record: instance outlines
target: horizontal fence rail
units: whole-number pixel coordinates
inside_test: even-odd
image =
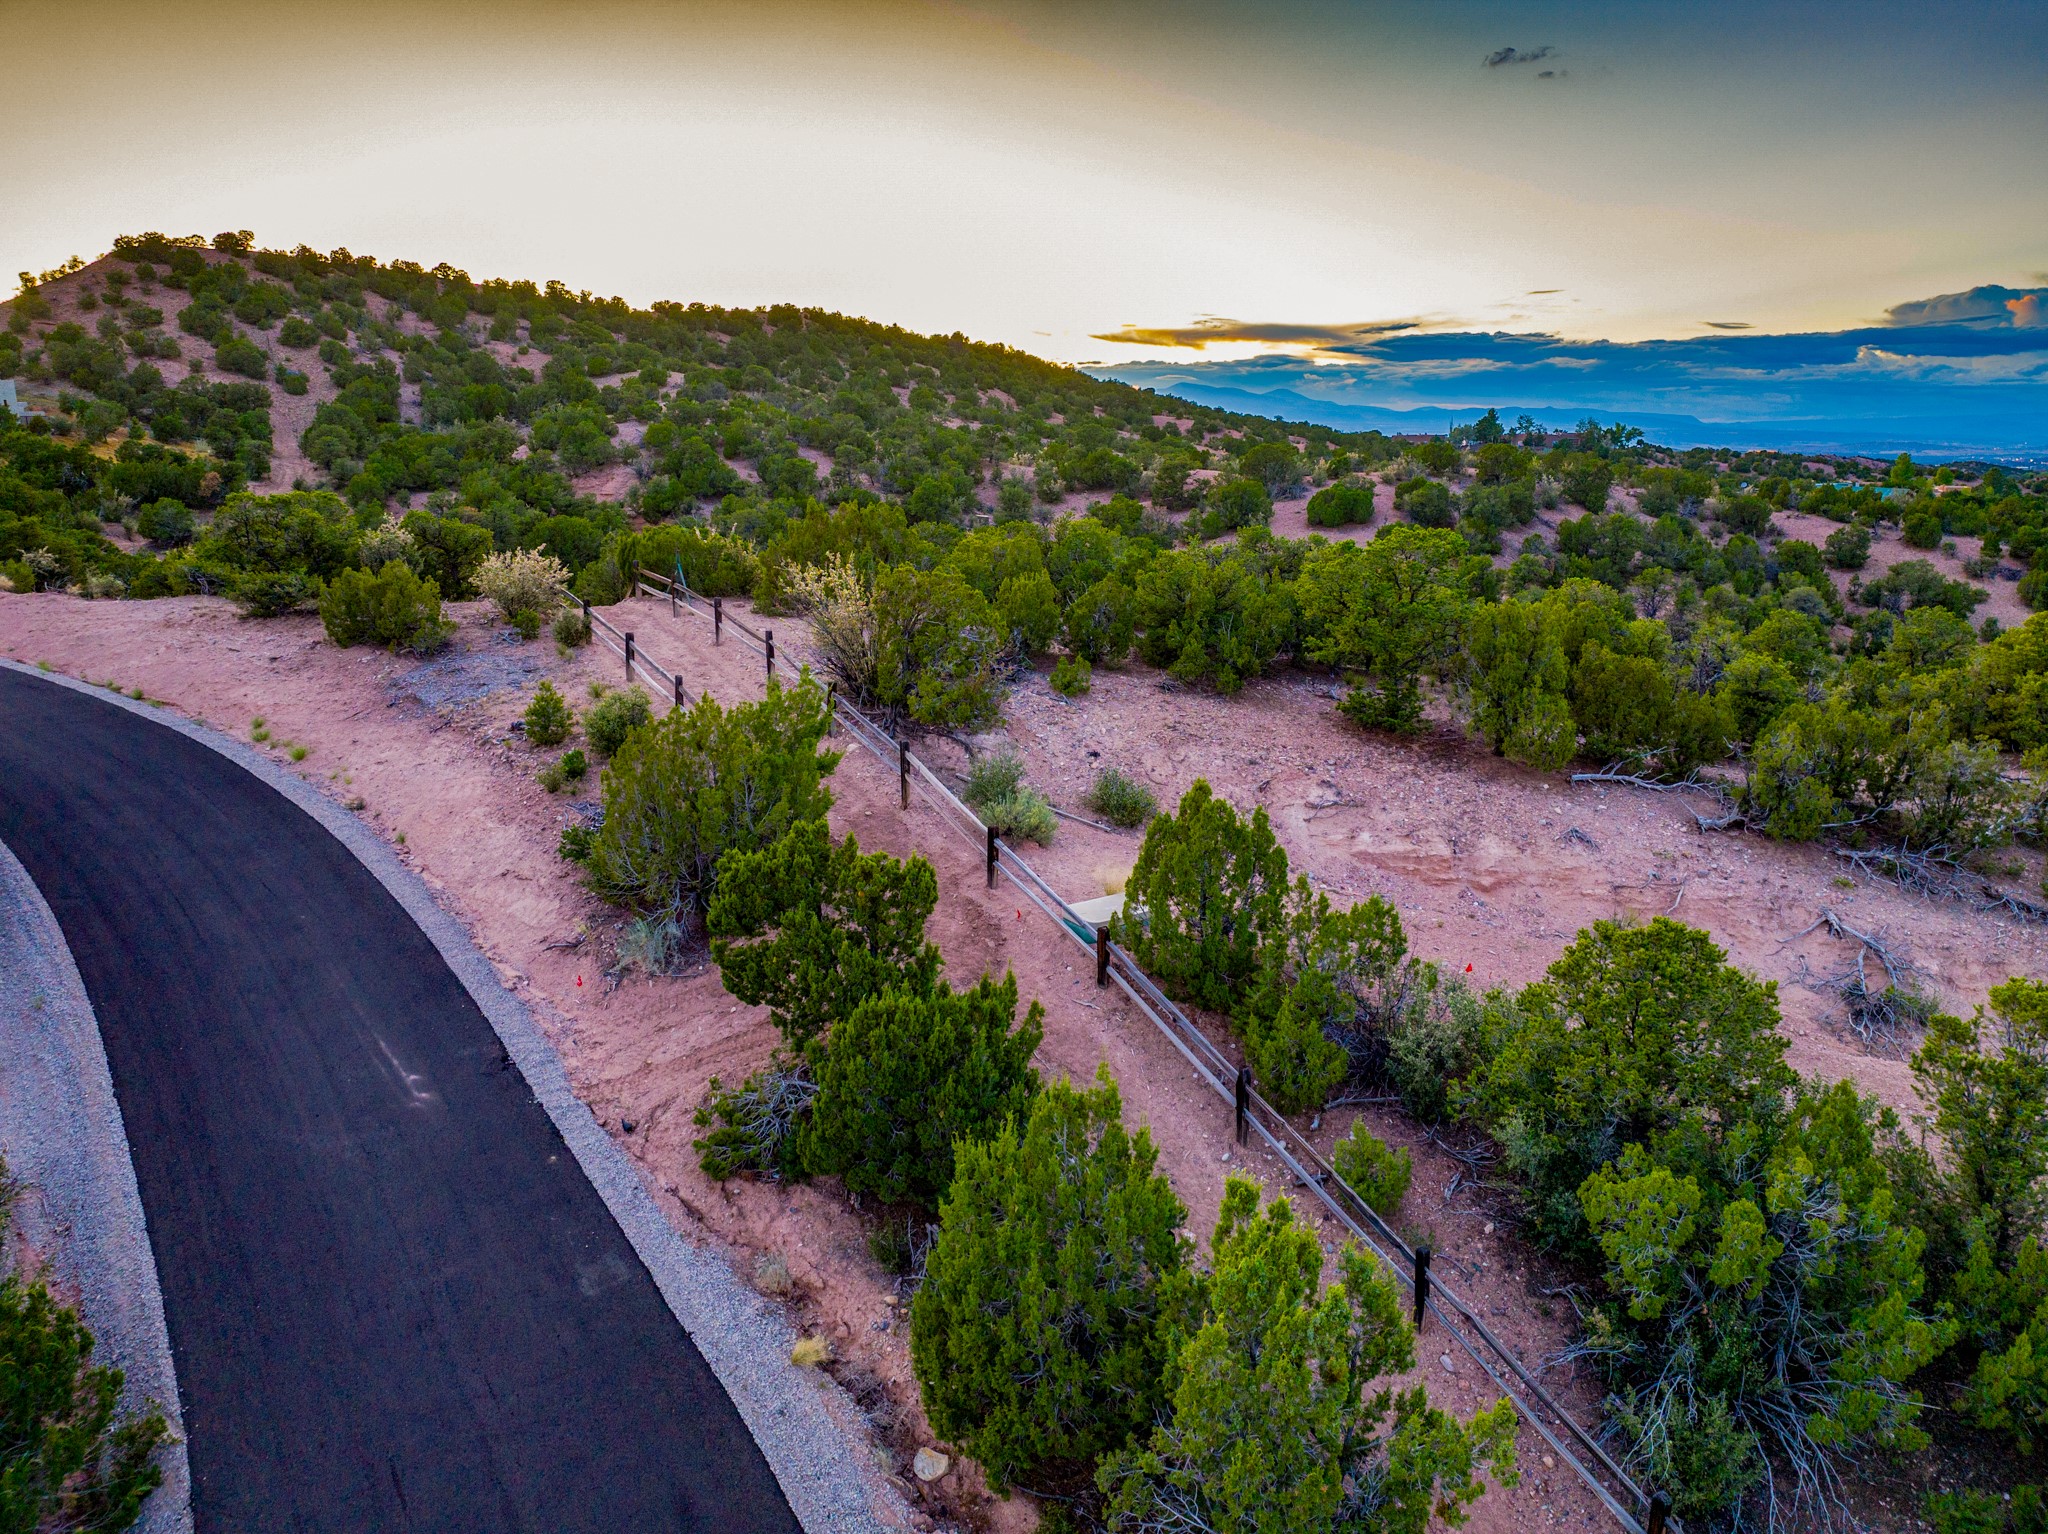
[[[677,707],[688,707],[694,702],[679,673],[673,673],[648,658],[640,648],[633,633],[620,630],[587,602],[582,602],[582,611],[590,625],[592,636],[623,659],[627,684],[631,684],[638,677],[644,677]]]
[[[898,774],[903,809],[913,789],[958,836],[988,856],[991,882],[998,871],[1075,945],[1097,961],[1098,983],[1114,984],[1216,1093],[1240,1113],[1241,1132],[1254,1133],[1345,1230],[1413,1292],[1420,1288],[1425,1308],[1559,1458],[1584,1482],[1626,1534],[1685,1531],[1676,1517],[1658,1517],[1661,1511],[1596,1438],[1544,1388],[1532,1372],[1465,1300],[1427,1271],[1428,1250],[1410,1247],[1290,1122],[1248,1085],[1248,1075],[1155,984],[1126,949],[1077,915],[1018,851],[989,828],[908,745],[835,691],[831,699],[832,724]],[[748,647],[766,658],[771,677],[777,646],[772,629],[757,633],[690,588],[679,570],[674,578],[639,571],[633,589],[671,605],[672,612],[734,628]],[[781,649],[793,661],[807,648],[784,640]]]

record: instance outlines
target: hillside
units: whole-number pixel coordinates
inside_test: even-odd
[[[1259,474],[1273,492],[1316,486],[1394,461],[1401,444],[1378,431],[1344,432],[1173,401],[1011,351],[792,307],[743,312],[664,302],[646,310],[536,282],[474,281],[453,269],[309,251],[252,251],[242,236],[206,242],[150,235],[117,239],[114,254],[32,284],[6,306],[0,368],[73,439],[129,467],[109,472],[116,522],[172,486],[201,514],[238,489],[337,488],[355,505],[474,507],[503,547],[529,542],[542,518],[572,514],[613,531],[628,516],[655,520],[720,511],[762,529],[766,506],[871,495],[904,501],[915,522],[1076,509],[1110,494],[1130,494],[1168,517],[1186,512],[1261,443],[1290,443],[1299,463]],[[1881,464],[1793,455],[1674,453],[1579,432],[1534,433],[1535,446],[1597,452],[1628,482],[1634,469],[1661,465],[1736,482],[1783,481],[1796,505],[1801,484],[1883,478]],[[190,467],[140,469],[165,462],[160,446],[189,457]],[[555,551],[577,569],[584,561],[566,533]]]
[[[709,940],[703,895],[636,893],[602,871],[631,806],[620,784],[726,707],[824,711],[820,689],[768,685],[754,653],[637,586],[640,569],[684,577],[800,656],[936,765],[1072,899],[1134,894],[1130,948],[1324,1154],[1384,1136],[1415,1174],[1402,1229],[1430,1240],[1532,1359],[1569,1354],[1559,1389],[1607,1421],[1639,1477],[1683,1488],[1688,1527],[1915,1526],[1891,1495],[2042,1477],[2024,1419],[2048,1388],[2002,1383],[2033,1356],[2043,1157],[2001,1143],[1997,1189],[1927,1158],[1901,1125],[1937,1092],[1998,1091],[2029,1126],[2039,1118],[2048,910],[2048,484],[1993,467],[1669,450],[1593,421],[1562,433],[1489,415],[1448,437],[1348,433],[1191,406],[1001,349],[795,308],[651,307],[394,262],[145,236],[31,285],[8,307],[0,363],[41,416],[0,424],[0,579],[0,638],[10,653],[248,726],[414,856],[572,1042],[579,1089],[687,1220],[767,1262],[889,1396],[896,1469],[946,1421],[899,1325],[936,1189],[864,1184],[861,1157],[805,1164],[786,1139],[719,1169],[696,1137],[735,1082],[828,1086],[842,1025],[897,989],[856,998],[801,1039]],[[1047,1006],[1038,1069],[1080,1080],[1110,1061],[1185,1210],[1164,1233],[1206,1233],[1240,1167],[1288,1194],[1293,1172],[1232,1140],[1176,1053],[1144,1027],[942,827],[900,813],[895,765],[851,751],[832,779],[831,832],[858,834],[880,881],[926,856],[942,874],[930,935],[955,982],[1009,970]],[[709,700],[690,715],[635,704],[557,584],[562,579]],[[1526,1430],[1524,1490],[1479,1504],[1480,1528],[1537,1529],[1592,1508]],[[1473,1409],[1491,1396],[1432,1344],[1421,1361],[1430,1399]],[[813,757],[763,725],[719,749]],[[1010,1525],[956,1481],[925,1504]],[[1967,1166],[1983,1127],[1960,1109],[1938,1126]],[[1095,1445],[1049,1457],[1066,1489],[1088,1485]],[[999,1446],[963,1407],[950,1442]]]

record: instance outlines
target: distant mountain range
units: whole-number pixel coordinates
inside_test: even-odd
[[[1357,430],[1434,434],[1492,407],[1508,422],[1525,413],[1547,428],[1568,427],[1589,416],[1639,426],[1652,440],[1675,447],[1719,446],[1988,459],[2031,465],[2048,462],[2048,290],[1988,286],[1894,307],[1883,326],[1805,334],[1725,333],[1672,341],[1570,341],[1552,335],[1319,326],[1315,343],[1294,353],[1235,361],[1177,360],[1088,367],[1090,373],[1225,409]],[[1142,333],[1188,351],[1269,328],[1218,322],[1184,331]]]

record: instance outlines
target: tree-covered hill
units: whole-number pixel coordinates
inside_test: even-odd
[[[2048,597],[2048,488],[2006,474],[1763,453],[1666,452],[1621,426],[1550,433],[1488,415],[1449,438],[1397,439],[1207,410],[996,347],[786,305],[748,312],[669,302],[642,309],[551,283],[478,281],[450,267],[148,234],[117,239],[111,256],[24,279],[0,336],[0,364],[47,413],[0,427],[0,574],[16,589],[71,587],[95,596],[227,593],[258,614],[315,602],[350,569],[368,576],[398,558],[441,599],[470,596],[483,557],[529,550],[559,560],[581,596],[616,601],[632,564],[682,568],[698,585],[813,614],[849,687],[909,724],[949,729],[990,724],[1014,669],[1063,649],[1063,686],[1133,653],[1186,682],[1230,691],[1282,664],[1331,669],[1353,683],[1343,711],[1369,728],[1409,731],[1450,718],[1504,754],[1545,769],[1579,756],[1673,775],[1732,759],[1744,764],[1743,813],[1774,834],[1809,838],[1845,826],[1947,854],[2038,833],[2040,792],[2013,770],[2017,754],[2048,750],[2048,618],[2005,626],[1978,611],[1995,585],[2010,617]],[[1309,538],[1273,536],[1275,501],[1305,513]]]
[[[442,601],[484,594],[530,639],[563,595],[617,602],[636,566],[683,573],[697,590],[800,614],[840,690],[909,730],[986,730],[1027,673],[1069,693],[1132,660],[1222,694],[1286,667],[1344,680],[1344,716],[1390,735],[1449,730],[1546,773],[1574,759],[1668,782],[1703,773],[1728,798],[1720,829],[1834,843],[1869,872],[2037,921],[2048,912],[2014,883],[2048,836],[2048,612],[2048,487],[1993,468],[1661,449],[1620,426],[1550,433],[1488,415],[1449,437],[1396,439],[1202,409],[999,348],[789,306],[749,311],[623,301],[334,252],[260,250],[238,235],[121,238],[110,256],[25,279],[0,332],[0,366],[39,414],[0,420],[0,581],[102,599],[221,594],[258,619],[317,604],[330,640],[428,651],[446,640]],[[1916,1451],[1932,1430],[1975,1454],[2012,1454],[2013,1500],[1933,1499],[1944,1530],[2035,1528],[2048,1404],[2048,1266],[2041,1261],[2048,987],[2015,978],[1969,1023],[1898,987],[1845,992],[1854,1006],[1926,1035],[1915,1077],[1951,1158],[1938,1163],[1853,1087],[1800,1082],[1783,1063],[1775,994],[1686,927],[1596,925],[1535,986],[1479,997],[1409,965],[1396,913],[1376,899],[1339,911],[1288,872],[1262,808],[1243,819],[1201,784],[1151,825],[1131,883],[1149,919],[1123,935],[1168,989],[1229,1015],[1264,1094],[1309,1113],[1365,1068],[1422,1122],[1458,1119],[1491,1139],[1529,1231],[1579,1270],[1583,1352],[1610,1385],[1609,1422],[1647,1480],[1678,1490],[1688,1527],[1814,1527],[1858,1454]],[[949,992],[923,936],[931,870],[831,843],[818,793],[823,692],[799,685],[758,704],[656,712],[637,690],[610,692],[584,715],[607,813],[562,842],[645,933],[701,910],[733,994],[772,1005],[794,1053],[707,1106],[706,1162],[824,1176],[941,1214],[912,1348],[933,1420],[1003,1477],[1049,1476],[1122,1531],[1241,1505],[1287,1528],[1418,1529],[1504,1468],[1505,1412],[1454,1422],[1411,1393],[1360,1409],[1363,1381],[1413,1364],[1391,1288],[1358,1259],[1325,1291],[1317,1242],[1243,1184],[1228,1194],[1208,1276],[1183,1275],[1182,1211],[1108,1090],[1035,1094],[1036,1007],[1014,1028],[1015,984]],[[656,815],[723,760],[787,794],[732,878],[696,828],[747,820]],[[1096,1273],[1089,1243],[1118,1220],[1136,1260],[1094,1322],[1022,1326],[992,1302],[1050,1274]],[[965,792],[1008,836],[1052,834],[1016,758],[988,756]],[[1401,1198],[1389,1147],[1353,1134],[1338,1174]],[[747,1114],[778,1081],[812,1107],[779,1150]],[[526,715],[536,747],[565,742],[568,705],[547,688]],[[649,866],[625,854],[657,819],[676,842]],[[1046,1216],[1007,1213],[1020,1178],[1051,1189]],[[1093,1280],[1025,1309],[1080,1317]],[[788,975],[838,976],[830,997],[777,990]],[[1151,800],[1124,781],[1127,816],[1144,821]],[[588,640],[571,606],[553,636]]]

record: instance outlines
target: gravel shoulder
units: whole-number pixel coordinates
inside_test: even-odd
[[[32,1256],[47,1262],[56,1287],[76,1303],[95,1340],[94,1361],[123,1369],[125,1410],[161,1409],[176,1439],[158,1453],[164,1481],[146,1503],[137,1527],[144,1534],[188,1534],[193,1527],[189,1473],[176,1375],[165,1321],[163,1298],[122,1118],[93,1009],[62,933],[44,898],[10,850],[0,843],[0,1153],[19,1186],[13,1212],[13,1234]]]
[[[830,1183],[710,1182],[696,1162],[692,1116],[712,1075],[734,1082],[765,1061],[777,1042],[764,1010],[737,1004],[709,966],[674,978],[614,977],[619,913],[594,899],[553,849],[580,796],[545,794],[533,776],[546,759],[512,730],[541,675],[585,708],[592,684],[622,681],[617,655],[510,644],[478,606],[461,605],[457,653],[427,667],[367,650],[335,651],[310,617],[251,623],[209,598],[102,604],[45,594],[0,599],[0,652],[159,697],[233,732],[262,715],[273,738],[262,758],[336,809],[344,799],[387,858],[421,877],[560,1054],[586,1118],[620,1151],[678,1237],[747,1270],[757,1256],[786,1266],[794,1291],[779,1310],[833,1343],[833,1372],[874,1425],[916,1514],[1008,1531],[1031,1526],[1029,1507],[984,1496],[966,1465],[929,1487],[908,1475],[911,1452],[932,1437],[918,1407],[895,1284],[866,1249],[871,1220]],[[1413,742],[1366,735],[1334,715],[1328,679],[1290,672],[1219,699],[1135,666],[1099,673],[1087,698],[1061,699],[1034,673],[1012,692],[1006,727],[1035,780],[1073,810],[1097,769],[1114,765],[1170,805],[1199,776],[1239,804],[1265,803],[1295,866],[1341,902],[1381,892],[1400,908],[1413,950],[1482,986],[1527,984],[1591,921],[1671,914],[1710,931],[1737,964],[1778,985],[1791,1064],[1825,1080],[1849,1078],[1903,1112],[1916,1106],[1901,1054],[1872,1051],[1843,1027],[1836,998],[1809,983],[1854,957],[1822,932],[1794,939],[1824,905],[1904,946],[1943,1008],[1967,1014],[1992,983],[2048,966],[2048,931],[1919,899],[1846,870],[1822,849],[1699,834],[1685,803],[1516,768],[1443,731]],[[1085,957],[1005,891],[984,892],[980,852],[920,807],[900,812],[894,771],[853,750],[832,778],[834,834],[857,833],[864,849],[930,857],[945,895],[930,927],[957,982],[1007,967],[1048,1007],[1040,1070],[1085,1081],[1105,1062],[1121,1082],[1128,1116],[1149,1126],[1197,1236],[1208,1232],[1227,1172],[1252,1171],[1276,1194],[1296,1191],[1285,1168],[1232,1143],[1229,1115],[1150,1026],[1095,988]],[[1516,1239],[1512,1208],[1398,1111],[1371,1104],[1327,1112],[1309,1134],[1323,1150],[1357,1118],[1416,1159],[1403,1223],[1430,1237],[1458,1287],[1526,1361],[1548,1358],[1572,1333],[1561,1278]],[[611,613],[653,658],[729,704],[761,695],[760,657],[640,601]],[[1596,1527],[1599,1513],[1530,1435],[1521,1487],[1482,1500],[1470,1528],[1537,1534],[1563,1520]],[[1130,868],[1141,838],[1068,824],[1030,860],[1070,900],[1102,894]],[[1491,1396],[1426,1348],[1423,1360],[1432,1400],[1463,1413]],[[1545,1378],[1589,1418],[1597,1414],[1598,1381],[1559,1368]],[[800,651],[801,625],[776,618],[778,638]],[[954,748],[931,744],[942,772],[965,765]]]
[[[331,832],[416,922],[479,1009],[656,1285],[731,1399],[805,1529],[836,1533],[907,1525],[907,1513],[848,1427],[852,1415],[829,1386],[789,1362],[792,1333],[782,1313],[741,1284],[719,1255],[685,1241],[666,1220],[630,1160],[576,1097],[560,1056],[520,1001],[509,993],[461,926],[443,910],[421,879],[355,815],[263,754],[171,714],[56,675],[39,678],[151,720],[227,758],[276,790]]]

